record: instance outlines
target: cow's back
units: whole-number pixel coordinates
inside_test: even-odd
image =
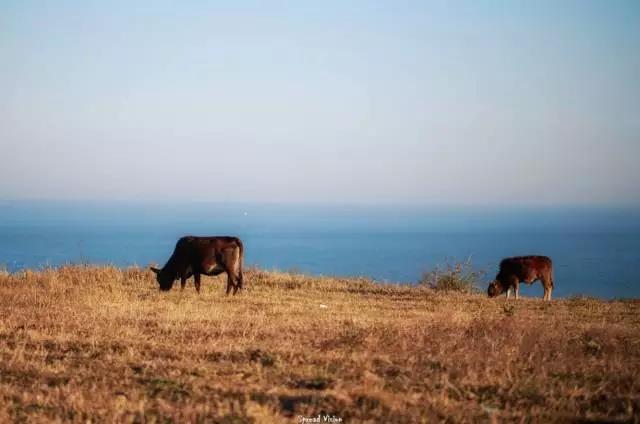
[[[536,255],[531,255],[529,256],[523,256],[507,258],[503,259],[500,264],[499,276],[516,276],[520,279],[525,279],[532,275],[541,276],[550,273],[552,270],[552,262],[550,258],[546,256]]]
[[[208,237],[186,236],[178,240],[174,251],[174,255],[179,262],[187,263],[194,266],[198,264],[206,258],[213,258],[220,259],[224,252],[230,250],[239,250],[238,254],[242,256],[243,246],[240,238],[229,236],[214,236]]]

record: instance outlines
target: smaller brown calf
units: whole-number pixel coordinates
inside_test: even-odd
[[[488,291],[489,297],[494,297],[505,292],[508,300],[512,286],[515,292],[515,298],[519,299],[519,282],[530,284],[537,280],[541,281],[544,288],[544,293],[543,300],[547,301],[551,299],[551,294],[554,286],[553,275],[553,267],[551,259],[545,256],[523,256],[517,257],[506,258],[501,261],[499,272],[494,281],[489,284]]]

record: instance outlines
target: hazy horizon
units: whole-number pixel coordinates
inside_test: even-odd
[[[487,1],[381,3],[357,2],[288,3],[224,2],[213,4],[154,2],[63,2],[3,2],[0,11],[0,199],[48,199],[126,201],[201,201],[262,203],[498,206],[607,207],[638,207],[640,140],[640,3],[633,1],[499,2]]]
[[[98,200],[93,201],[79,200],[0,200],[0,230],[7,231],[14,225],[33,227],[63,224],[82,227],[107,226],[139,228],[173,226],[185,233],[230,232],[294,231],[349,232],[355,231],[396,233],[401,232],[497,232],[506,231],[566,233],[625,233],[637,235],[640,231],[640,207],[534,206],[479,206],[388,204],[329,204],[192,201]]]

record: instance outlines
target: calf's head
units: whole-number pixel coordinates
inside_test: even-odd
[[[172,275],[168,272],[163,269],[159,269],[154,267],[150,267],[151,271],[152,271],[156,274],[156,278],[159,285],[160,290],[167,291],[171,289],[175,280],[175,275]]]
[[[499,280],[495,280],[489,284],[488,291],[488,296],[490,297],[494,297],[499,295],[504,292],[504,288],[502,284],[501,284]]]

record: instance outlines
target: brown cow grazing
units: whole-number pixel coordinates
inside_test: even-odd
[[[500,264],[499,272],[494,281],[488,286],[488,293],[489,297],[494,297],[506,291],[506,297],[509,298],[511,288],[513,287],[515,291],[515,298],[519,299],[519,282],[530,284],[537,280],[541,281],[544,288],[544,300],[550,300],[554,283],[552,274],[553,270],[552,262],[550,258],[545,256],[522,256],[503,259]]]
[[[160,269],[149,267],[155,274],[161,290],[166,291],[171,289],[175,280],[180,279],[183,290],[187,279],[193,275],[196,291],[200,293],[201,274],[215,276],[224,272],[228,275],[226,291],[228,295],[232,287],[234,296],[243,284],[243,244],[239,238],[223,236],[217,237],[203,237],[187,236],[179,239],[171,256],[164,267]]]

